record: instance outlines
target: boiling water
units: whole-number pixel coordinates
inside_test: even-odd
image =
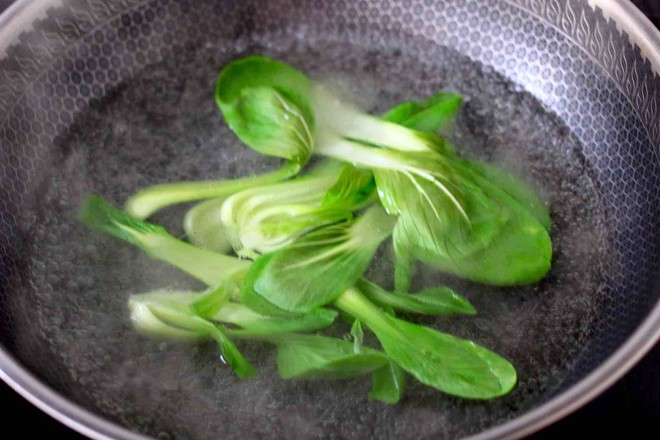
[[[33,205],[25,211],[26,257],[21,263],[27,275],[12,289],[12,317],[16,328],[15,351],[21,360],[51,385],[70,398],[125,426],[162,438],[326,437],[331,438],[419,438],[425,436],[455,437],[473,433],[513,417],[553,394],[579,355],[597,319],[605,227],[598,192],[575,137],[531,96],[495,73],[451,51],[413,40],[389,46],[353,45],[321,36],[301,40],[265,35],[255,39],[201,47],[177,59],[150,66],[94,104],[59,139],[50,170],[34,189]],[[223,363],[212,344],[194,346],[163,343],[143,337],[131,328],[126,304],[128,295],[158,288],[201,288],[198,284],[164,264],[150,260],[134,247],[86,228],[76,221],[76,212],[87,194],[96,193],[119,205],[138,188],[163,182],[244,176],[274,168],[278,164],[240,145],[221,119],[212,94],[218,69],[235,57],[259,52],[288,62],[313,76],[330,82],[370,111],[380,112],[403,100],[420,99],[444,89],[463,93],[466,102],[448,135],[466,156],[483,158],[506,167],[538,189],[549,205],[553,221],[554,262],[551,273],[537,285],[514,288],[483,287],[420,268],[414,281],[417,288],[447,283],[468,298],[480,312],[476,317],[426,318],[419,321],[478,342],[509,358],[519,373],[519,384],[509,396],[486,402],[462,400],[448,396],[410,380],[404,399],[396,407],[368,401],[369,378],[328,382],[281,381],[277,376],[273,349],[263,344],[241,344],[242,351],[260,370],[254,379],[238,380]],[[370,270],[370,276],[387,287],[392,285],[390,253],[385,247]],[[185,207],[175,207],[155,216],[154,221],[164,224],[175,235],[183,233],[180,224]]]

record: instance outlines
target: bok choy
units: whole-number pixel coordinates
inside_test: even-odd
[[[208,286],[200,292],[165,289],[130,295],[128,305],[135,328],[150,336],[189,342],[215,341],[227,365],[241,378],[255,374],[254,366],[240,353],[239,346],[256,340],[274,345],[279,373],[283,379],[334,379],[372,375],[370,398],[393,405],[403,397],[407,375],[446,394],[475,399],[488,399],[504,395],[514,387],[518,376],[509,360],[476,343],[403,319],[396,313],[467,316],[477,313],[469,300],[445,286],[432,286],[410,294],[416,260],[464,279],[491,285],[513,285],[536,282],[549,271],[552,257],[549,214],[543,203],[524,182],[489,164],[460,157],[457,149],[438,133],[451,122],[463,99],[456,93],[440,93],[421,101],[406,101],[380,116],[365,113],[292,67],[258,55],[231,62],[220,72],[214,96],[227,124],[243,143],[257,152],[285,160],[280,169],[262,175],[223,181],[169,183],[143,189],[127,200],[125,212],[91,195],[80,211],[82,223],[139,247],[150,257],[170,264]],[[364,276],[379,248],[390,239],[395,253],[394,291],[388,291]],[[202,201],[187,211],[183,223],[186,239],[175,238],[162,227],[143,220],[158,210],[174,203]],[[339,323],[338,313],[352,322],[349,339],[329,336],[324,330]],[[315,154],[323,158],[319,164],[308,165]]]

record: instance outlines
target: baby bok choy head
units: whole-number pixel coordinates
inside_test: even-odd
[[[437,95],[421,103],[409,102],[396,107],[382,118],[369,115],[342,101],[323,86],[315,83],[290,66],[262,57],[249,57],[229,64],[221,73],[216,86],[216,99],[228,124],[246,144],[258,151],[277,151],[277,155],[302,164],[314,153],[334,158],[373,172],[380,200],[389,214],[398,217],[394,241],[402,262],[416,259],[447,272],[486,284],[510,285],[534,282],[543,277],[550,267],[552,246],[543,218],[547,218],[542,209],[531,210],[529,204],[499,186],[496,179],[459,157],[441,136],[428,132],[445,123],[460,103],[460,98],[447,94]],[[404,280],[406,269],[399,267],[400,279]]]
[[[295,239],[320,226],[351,219],[355,213],[376,201],[374,178],[371,172],[358,169],[350,165],[328,161],[315,167],[308,173],[290,180],[272,184],[257,186],[238,192],[227,198],[217,198],[200,203],[188,211],[184,220],[184,229],[189,240],[197,246],[223,253],[233,249],[239,256],[252,259],[287,245]]]
[[[336,379],[370,374],[373,382],[369,398],[395,404],[402,396],[407,375],[450,395],[485,400],[507,394],[516,383],[516,372],[509,360],[475,343],[403,319],[395,314],[472,315],[477,312],[467,299],[446,287],[428,288],[409,294],[414,262],[418,261],[471,280],[498,286],[538,281],[549,269],[552,253],[547,208],[524,182],[491,165],[461,158],[453,146],[437,133],[449,122],[463,101],[459,94],[439,93],[424,100],[403,102],[379,117],[367,114],[286,64],[258,56],[235,61],[221,70],[214,95],[228,125],[245,144],[260,153],[285,160],[279,171],[222,181],[168,183],[141,190],[127,201],[125,213],[93,195],[80,210],[81,222],[139,247],[151,257],[169,263],[207,285],[208,289],[201,292],[162,289],[130,296],[129,305],[134,326],[149,335],[187,341],[212,340],[219,345],[223,360],[242,378],[256,372],[233,341],[256,340],[275,345],[279,375],[285,379]],[[395,291],[388,291],[363,277],[381,243],[391,236],[395,254]],[[189,210],[183,222],[188,243],[167,233],[166,229],[142,219],[170,204],[206,200]],[[353,323],[350,334],[341,339],[318,333],[333,324],[339,312]],[[303,171],[315,154],[330,159]]]
[[[307,174],[285,182],[254,188],[234,194],[221,204],[219,220],[229,237],[237,254],[250,258],[275,250],[288,244],[298,237],[320,226],[351,219],[354,212],[362,208],[373,200],[375,184],[370,172],[357,169],[349,165],[340,166],[337,162],[320,165]]]
[[[262,308],[266,302],[275,309],[291,313],[300,313],[309,311],[332,302],[347,289],[354,285],[369,265],[380,243],[390,235],[396,219],[388,215],[381,207],[376,205],[371,207],[362,215],[353,220],[320,227],[304,235],[287,246],[258,258],[248,272],[241,294],[249,306],[257,307],[264,311],[273,312]]]
[[[351,288],[346,291],[335,301],[335,305],[340,309],[360,320],[372,330],[380,342],[384,351],[394,363],[421,382],[446,393],[466,398],[487,399],[507,394],[514,386],[517,380],[516,370],[507,360],[495,353],[472,342],[426,327],[408,322],[385,313],[364,297],[357,289]]]
[[[285,64],[265,57],[255,56],[232,62],[221,71],[215,90],[216,101],[230,127],[244,143],[262,154],[283,158],[302,167],[312,155],[314,126],[314,113],[308,98],[312,84],[304,74]]]

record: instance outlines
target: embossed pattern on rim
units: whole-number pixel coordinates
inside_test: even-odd
[[[621,376],[645,354],[660,337],[660,305],[656,304],[655,308],[633,335],[603,364],[573,387],[537,408],[516,419],[477,435],[473,439],[510,438],[519,438],[546,426],[580,407],[599,394]],[[39,381],[10,356],[4,349],[0,348],[0,377],[31,402],[58,420],[85,435],[98,439],[113,438],[139,439],[144,437],[108,422],[63,398]],[[630,3],[623,0],[591,0],[592,4],[604,11],[624,29],[633,42],[642,46],[647,59],[657,72],[660,58],[660,35],[650,22]],[[624,90],[632,86],[637,91],[642,90],[645,79],[631,79],[632,72],[638,71],[632,66],[615,63],[616,47],[613,52],[609,49],[610,38],[595,29],[581,28],[575,23],[570,26],[568,36],[591,41],[592,56]],[[509,3],[527,10],[544,19],[557,19],[561,30],[561,19],[565,9],[553,9],[557,2],[542,0],[505,0]],[[15,23],[20,19],[20,26],[30,23],[39,10],[28,6],[35,4],[29,0],[18,0],[0,19],[0,35],[10,22]],[[660,146],[660,121],[657,102],[650,111],[641,111],[640,118],[651,126],[650,137]],[[658,96],[647,89],[646,93],[640,92],[640,101],[635,108],[645,109],[644,99],[658,100]]]
[[[571,7],[571,2],[563,2],[559,0],[504,0],[508,3],[526,11],[548,23],[583,49],[585,54],[601,68],[625,95],[634,98],[632,103],[640,119],[644,124],[650,137],[656,145],[660,145],[660,116],[658,112],[660,108],[660,94],[653,92],[660,68],[660,33],[653,25],[632,3],[615,0],[589,0],[596,9],[596,20],[588,20],[584,8]],[[655,75],[644,75],[640,78],[640,69],[636,60],[629,60],[625,48],[621,46],[622,36],[616,32],[620,30],[624,31],[640,51],[645,63],[649,63]],[[608,26],[607,17],[615,20],[618,29]]]

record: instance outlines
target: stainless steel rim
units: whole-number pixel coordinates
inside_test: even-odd
[[[642,324],[616,352],[589,375],[567,390],[535,409],[509,422],[497,426],[468,439],[481,440],[507,438],[514,439],[521,438],[545,427],[576,410],[595,398],[633,367],[660,339],[660,300]],[[0,347],[0,378],[21,395],[40,409],[65,425],[91,438],[100,440],[113,439],[140,440],[148,438],[106,420],[63,397],[40,381],[7,352],[4,348]],[[600,9],[626,32],[633,43],[639,47],[642,55],[648,59],[656,73],[660,73],[660,33],[650,21],[628,0],[589,0],[590,4]],[[8,45],[17,35],[17,30],[32,22],[34,17],[62,0],[52,0],[48,2],[35,2],[31,0],[18,0],[0,16],[0,41]],[[0,54],[7,48],[0,42]]]

